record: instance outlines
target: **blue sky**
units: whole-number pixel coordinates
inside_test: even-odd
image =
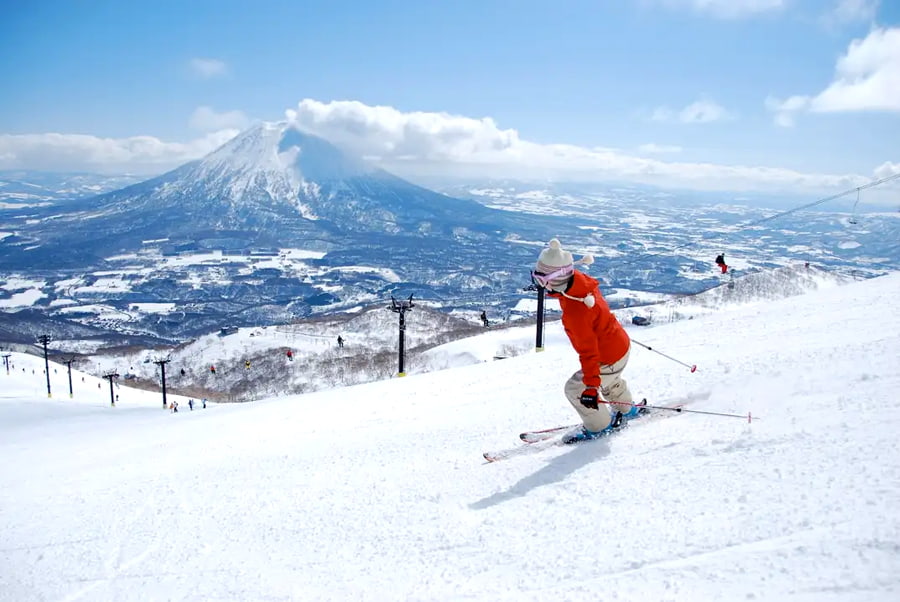
[[[564,145],[578,156],[602,148],[598,161],[626,161],[625,175],[674,164],[783,169],[801,174],[872,177],[900,169],[900,3],[883,0],[574,0],[315,2],[159,1],[97,2],[4,2],[0,24],[0,168],[78,168],[101,171],[160,171],[206,151],[256,120],[280,120],[303,99],[311,99],[300,125],[328,122],[320,133],[390,165],[398,159],[373,146],[373,138],[398,136],[396,123],[420,112],[453,122],[450,135],[430,141],[402,139],[408,171],[426,162],[436,172],[442,163],[498,160],[481,152],[499,137],[516,150],[501,160],[531,152],[531,163],[540,163],[549,145]],[[378,118],[374,107],[391,107],[384,123],[354,141],[354,128]],[[464,135],[473,136],[466,160],[446,140]],[[357,101],[351,116],[331,101]],[[420,124],[419,139],[435,128]]]

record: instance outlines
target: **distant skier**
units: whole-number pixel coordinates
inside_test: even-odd
[[[573,347],[578,354],[581,366],[564,384],[564,394],[583,420],[583,426],[563,437],[564,443],[573,443],[598,437],[604,430],[620,426],[624,421],[638,415],[638,409],[631,404],[632,396],[622,374],[628,362],[630,350],[630,339],[609,308],[599,289],[598,281],[575,269],[572,254],[562,249],[559,240],[553,239],[540,255],[531,277],[535,284],[547,290],[549,296],[558,299],[562,313],[562,323]],[[589,265],[594,259],[587,255],[578,262]],[[600,400],[600,392],[606,401]]]
[[[293,361],[293,355],[292,350],[288,349],[286,352],[286,355],[289,361]]]
[[[343,348],[344,344],[344,342],[343,338],[339,335],[337,338],[337,343],[339,348]]]
[[[481,313],[480,318],[483,323],[483,325],[486,329],[489,325],[489,322],[486,313],[487,312],[483,310]]]
[[[728,269],[727,265],[724,258],[725,253],[721,253],[715,258],[715,262],[720,268],[722,274],[726,273]]]
[[[216,369],[214,365],[211,365],[210,367],[210,371],[212,374],[216,374]]]
[[[189,401],[189,408],[192,412],[194,403],[192,398],[190,398]]]
[[[186,374],[186,372],[184,368],[183,367],[180,371],[181,376],[185,376]],[[214,373],[214,370],[213,371]]]
[[[172,402],[172,411],[173,413],[177,413],[178,411],[178,404],[177,400]]]
[[[204,410],[207,406],[207,400],[208,399],[204,398],[202,400],[202,407]]]
[[[245,360],[245,369],[247,369],[249,370],[251,366],[251,364],[250,360]]]

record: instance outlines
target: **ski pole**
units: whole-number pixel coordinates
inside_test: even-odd
[[[759,420],[759,417],[753,418],[749,411],[747,415],[685,409],[685,408],[677,406],[672,407],[668,406],[660,406],[645,404],[644,403],[638,404],[622,402],[613,402],[602,400],[597,400],[601,403],[611,405],[627,405],[633,407],[672,411],[679,413],[692,413],[727,417],[742,418],[746,418],[749,424],[754,419]]]
[[[697,365],[690,365],[683,362],[654,349],[651,347],[633,339],[630,340],[635,343],[668,359],[689,368],[692,373],[697,370]]]

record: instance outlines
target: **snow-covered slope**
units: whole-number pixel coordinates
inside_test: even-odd
[[[141,177],[129,175],[117,175],[113,176],[89,173],[70,173],[21,170],[0,171],[0,209],[22,209],[33,206],[54,205],[61,201],[87,197],[118,189],[141,181]]]
[[[723,284],[697,294],[674,297],[662,303],[620,310],[616,312],[622,318],[630,322],[632,316],[639,315],[651,318],[654,323],[669,322],[685,319],[692,319],[697,316],[719,311],[724,308],[762,303],[793,296],[840,286],[861,278],[850,271],[824,269],[813,265],[796,264],[789,266],[752,273],[731,272],[721,276]]]
[[[115,409],[83,399],[47,400],[29,373],[0,374],[4,384],[0,405],[1,599],[180,600],[198,599],[435,600],[607,599],[630,600],[895,600],[900,589],[900,457],[896,452],[900,380],[900,273],[797,297],[758,304],[642,331],[643,343],[699,366],[696,373],[645,349],[635,348],[626,377],[634,391],[659,404],[685,402],[688,409],[754,414],[758,422],[687,413],[637,424],[612,438],[574,447],[556,447],[485,466],[481,451],[517,445],[518,431],[573,421],[574,413],[562,397],[561,384],[578,364],[562,333],[552,324],[544,353],[313,394],[171,414],[122,402]]]

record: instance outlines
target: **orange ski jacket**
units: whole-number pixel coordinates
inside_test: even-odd
[[[558,299],[563,313],[562,322],[567,335],[580,360],[585,387],[597,388],[601,385],[600,365],[612,365],[624,357],[630,346],[630,338],[611,311],[607,303],[600,292],[598,281],[583,273],[576,270],[565,293],[573,297],[583,298],[592,294],[596,302],[591,308],[580,300],[569,298],[558,293],[550,292],[549,296]]]

